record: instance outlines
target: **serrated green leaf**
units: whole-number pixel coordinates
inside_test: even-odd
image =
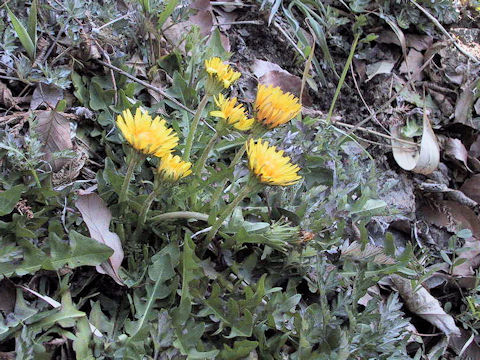
[[[130,332],[131,335],[128,341],[130,342],[136,340],[146,330],[148,331],[150,327],[148,322],[151,317],[154,305],[157,299],[163,299],[170,295],[173,289],[164,283],[174,277],[175,273],[169,255],[166,254],[161,256],[149,267],[148,274],[150,278],[155,281],[155,284],[150,292],[149,292],[147,301],[144,307],[143,305],[142,313],[137,315],[141,318],[133,324],[133,328]]]
[[[88,265],[91,266],[96,266],[107,260],[113,253],[113,249],[89,237],[84,236],[73,230],[69,234],[70,244],[64,243],[56,234],[51,233],[49,237],[49,243],[51,248],[50,257],[48,264],[52,266],[51,270],[57,270],[66,265],[72,268]],[[44,267],[48,268],[49,267],[46,262]]]
[[[88,321],[86,317],[82,317],[76,321],[76,326],[75,339],[72,345],[74,350],[76,354],[76,359],[93,360],[94,358],[92,352],[89,346],[91,340],[92,334]]]
[[[200,316],[214,315],[220,322],[219,326],[221,330],[226,326],[231,328],[230,334],[225,337],[230,338],[239,336],[243,336],[247,337],[251,336],[253,328],[253,317],[251,313],[248,309],[242,309],[243,315],[240,314],[240,310],[238,302],[231,298],[226,304],[221,300],[220,287],[217,283],[213,283],[212,290],[210,297],[202,302],[207,306],[197,314]]]
[[[28,55],[30,59],[34,60],[36,50],[35,45],[32,40],[27,30],[24,26],[7,6],[8,15],[16,33],[21,43]]]
[[[195,245],[191,239],[190,235],[185,234],[184,245],[182,256],[182,286],[180,303],[177,309],[175,309],[173,314],[175,323],[183,325],[190,315],[192,303],[192,296],[190,293],[190,282],[203,276],[203,271],[198,264],[199,260],[195,254]]]
[[[235,341],[233,348],[229,347],[228,345],[224,344],[224,349],[220,353],[220,358],[226,360],[237,360],[242,359],[248,356],[252,350],[258,347],[258,341],[242,340],[243,341]]]
[[[0,217],[11,213],[21,197],[21,195],[25,190],[25,185],[17,185],[7,190],[0,193]]]
[[[0,263],[0,276],[10,276],[14,274],[21,276],[31,273],[33,273],[42,268],[42,265],[45,260],[46,256],[45,254],[28,240],[22,238],[18,238],[17,242],[23,249],[23,260],[20,264],[4,263]]]

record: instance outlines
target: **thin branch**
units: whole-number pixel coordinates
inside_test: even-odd
[[[434,58],[434,54],[428,58],[422,66],[416,70],[411,79],[402,86],[399,91],[398,91],[392,96],[374,113],[364,119],[354,126],[348,133],[348,135],[352,134],[354,131],[367,122],[372,119],[376,116],[381,113],[396,99],[400,96],[401,92],[412,84],[415,80],[418,74],[426,68]]]
[[[115,71],[140,84],[147,88],[156,92],[168,99],[184,110],[188,112],[193,115],[195,112],[184,105],[161,89],[154,86],[142,80],[115,66],[101,60],[94,60],[104,66]]]
[[[415,1],[411,0],[409,1],[412,3],[429,18],[440,31],[452,41],[455,46],[462,54],[476,63],[480,63],[480,60],[478,59],[473,55],[464,50],[458,43],[450,34],[440,23],[439,21],[424,8]]]

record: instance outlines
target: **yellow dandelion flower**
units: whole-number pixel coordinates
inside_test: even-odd
[[[154,120],[148,113],[137,109],[134,117],[129,109],[122,112],[117,118],[117,125],[125,138],[134,149],[146,155],[153,155],[161,157],[172,152],[177,145],[179,140],[174,131],[166,126],[166,121],[157,116]]]
[[[246,148],[248,159],[248,163],[250,170],[257,178],[260,182],[269,185],[274,185],[285,186],[294,184],[302,178],[297,174],[300,169],[297,165],[292,164],[289,157],[282,155],[285,153],[281,150],[277,151],[275,146],[270,146],[267,141],[262,142],[261,139],[256,142],[252,139],[246,143]]]
[[[284,93],[279,87],[267,86],[259,84],[255,103],[256,119],[263,125],[268,128],[273,128],[286,123],[295,117],[301,110],[301,104],[299,103],[299,99],[290,93]]]
[[[210,112],[211,116],[219,117],[225,120],[226,123],[241,131],[247,131],[253,126],[254,122],[254,118],[248,118],[244,105],[240,104],[237,105],[237,98],[227,99],[222,95],[224,94],[220,94],[215,98],[215,103],[220,110]]]
[[[191,174],[192,173],[191,168],[192,164],[183,160],[177,155],[168,154],[161,158],[157,171],[166,180],[170,181],[175,182]]]
[[[217,57],[210,58],[212,59],[205,60],[205,68],[208,74],[213,78],[222,84],[224,88],[230,88],[231,84],[240,78],[241,73],[234,71],[229,65],[224,63],[221,59]]]

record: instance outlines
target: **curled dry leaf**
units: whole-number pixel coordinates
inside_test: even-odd
[[[61,113],[53,111],[39,111],[37,114],[37,123],[36,130],[43,144],[43,150],[46,155],[46,160],[50,161],[54,172],[59,170],[69,161],[66,159],[58,159],[51,161],[53,153],[72,149],[73,145],[70,134],[70,123],[65,116]]]
[[[440,163],[440,149],[437,142],[437,139],[431,125],[426,112],[423,113],[423,127],[422,140],[420,144],[420,152],[416,145],[412,145],[392,139],[392,148],[393,156],[398,165],[403,169],[426,175],[435,171]],[[403,135],[400,131],[401,127],[397,125],[390,127],[393,137],[406,140],[410,140]]]
[[[395,160],[400,167],[406,170],[426,175],[431,173],[437,169],[440,158],[440,149],[426,112],[424,112],[423,121],[423,129],[422,138],[419,151],[417,145],[412,145],[392,139],[392,151]],[[401,133],[401,127],[397,125],[390,128],[393,137],[406,140],[410,140]]]
[[[391,279],[405,303],[410,311],[429,322],[448,336],[461,336],[460,329],[455,324],[453,317],[447,314],[442,308],[438,300],[436,299],[421,285],[416,292],[412,287],[410,280],[401,277],[397,275],[391,275]]]
[[[124,255],[120,239],[117,234],[110,231],[109,227],[112,216],[110,211],[106,206],[103,200],[96,193],[92,193],[85,195],[79,195],[75,205],[81,213],[82,217],[88,228],[91,238],[112,248],[114,252],[107,262],[96,267],[98,272],[110,275],[119,285],[124,285],[118,274],[119,269],[123,260]]]

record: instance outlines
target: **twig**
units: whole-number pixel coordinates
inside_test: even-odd
[[[280,32],[295,49],[305,60],[305,56],[304,54],[301,50],[291,38],[287,32],[274,20],[273,23],[274,27],[278,29]]]
[[[350,70],[352,74],[352,78],[356,89],[359,96],[364,105],[370,114],[373,115],[373,119],[383,130],[389,134],[391,134],[390,133],[380,121],[376,117],[374,112],[369,106],[366,102],[362,94],[357,81],[353,67],[353,63],[351,63],[350,66]]]
[[[265,23],[262,21],[250,20],[252,21],[245,21],[227,22],[223,23],[213,24],[213,26],[217,26],[219,27],[223,26],[238,25],[249,25],[247,24],[256,25],[262,25]]]
[[[355,125],[348,133],[348,135],[352,134],[356,130],[362,125],[372,119],[376,116],[381,113],[400,95],[402,91],[411,85],[415,80],[418,74],[425,69],[428,65],[433,59],[435,54],[426,60],[424,64],[419,68],[415,72],[412,76],[412,78],[401,87],[399,91],[398,91],[388,99],[386,103],[381,106],[377,111]]]
[[[419,146],[417,143],[402,139],[398,138],[378,132],[374,130],[372,130],[354,125],[341,122],[337,121],[332,121],[333,126],[334,125],[338,125],[346,127],[353,129],[362,131],[370,133],[381,137],[400,142],[415,146]],[[347,133],[351,135],[351,132]]]
[[[220,6],[239,7],[253,7],[257,5],[249,4],[245,4],[241,2],[235,2],[217,1],[212,1],[209,3],[213,6]]]
[[[170,95],[165,92],[161,89],[154,86],[134,76],[115,66],[101,60],[94,60],[104,66],[115,71],[140,84],[151,90],[156,92],[168,99],[184,110],[188,112],[193,115],[195,112],[184,105]]]
[[[440,31],[451,40],[457,49],[465,56],[472,60],[476,63],[480,63],[480,60],[478,59],[474,56],[463,49],[458,43],[440,23],[439,21],[424,8],[416,2],[412,0],[409,1],[412,3],[429,18]]]
[[[123,15],[120,17],[112,20],[97,28],[93,28],[92,31],[93,32],[98,32],[102,29],[111,25],[130,16],[131,14],[132,13],[128,13],[124,15]]]

